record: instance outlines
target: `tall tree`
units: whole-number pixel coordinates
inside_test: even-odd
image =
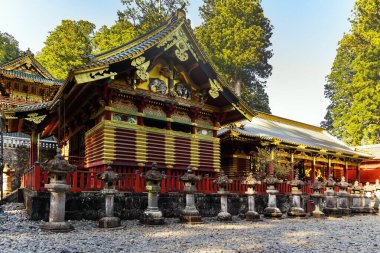
[[[137,36],[137,32],[135,28],[132,23],[127,20],[117,21],[114,25],[109,28],[105,25],[100,28],[96,33],[92,41],[94,49],[94,53],[99,53],[116,47],[128,42]]]
[[[321,125],[332,130],[332,133],[349,143],[354,145],[371,144],[380,142],[380,60],[380,0],[357,0],[354,7],[353,16],[351,20],[351,29],[350,33],[346,34],[340,42],[331,72],[327,77],[327,83],[325,86],[325,96],[331,100],[324,122]]]
[[[124,21],[128,20],[135,26],[139,34],[142,34],[157,27],[157,25],[161,23],[171,16],[174,11],[180,8],[189,4],[188,0],[121,0],[122,4],[126,6],[126,10],[118,11],[119,20]]]
[[[20,54],[19,45],[17,40],[11,35],[7,33],[0,32],[0,64],[7,62],[19,56]]]
[[[93,23],[81,20],[80,21],[62,20],[61,24],[56,27],[54,31],[51,32],[44,43],[46,43],[40,54],[36,57],[53,76],[60,79],[65,78],[70,68],[84,64],[88,61],[88,57],[92,51],[91,40],[95,27]]]
[[[261,6],[260,1],[246,0],[230,0],[226,1],[216,0],[204,0],[204,4],[200,9],[200,14],[204,21],[202,25],[195,30],[196,35],[198,39],[204,47],[222,73],[226,75],[228,81],[233,84],[234,88],[238,91],[242,85],[242,97],[255,109],[270,112],[268,97],[265,91],[266,79],[271,75],[272,67],[268,62],[272,55],[271,44],[270,40],[273,28],[268,18],[265,17]]]

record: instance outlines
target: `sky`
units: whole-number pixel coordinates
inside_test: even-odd
[[[325,116],[328,100],[324,98],[324,90],[325,78],[329,73],[335,56],[338,43],[344,33],[349,31],[350,27],[349,19],[355,0],[262,0],[264,14],[274,27],[272,39],[272,48],[274,55],[270,61],[273,68],[272,74],[267,83],[267,91],[272,114],[282,117],[318,126]],[[35,53],[41,50],[48,35],[63,19],[81,20],[87,20],[95,24],[98,29],[103,25],[112,25],[117,18],[117,10],[124,9],[121,0],[0,0],[0,31],[9,33],[17,39],[21,50],[25,50],[29,48]],[[201,0],[190,0],[190,6],[188,10],[188,16],[193,27],[198,26],[202,22],[198,14],[198,8],[204,2]]]

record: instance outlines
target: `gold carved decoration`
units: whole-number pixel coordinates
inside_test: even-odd
[[[80,72],[75,74],[75,78],[77,83],[79,84],[107,78],[109,78],[113,79],[115,77],[114,76],[118,73],[109,71],[108,67],[104,68],[95,69],[90,72]]]
[[[41,123],[45,118],[47,116],[45,115],[38,116],[38,113],[32,113],[27,115],[28,117],[29,118],[25,118],[25,120],[30,121],[37,124]]]
[[[221,87],[221,86],[217,80],[209,79],[210,84],[210,88],[209,93],[211,97],[215,99],[216,98],[219,96],[219,91],[220,91],[224,90]]]
[[[164,50],[166,51],[171,48],[171,47],[176,46],[175,54],[180,61],[186,61],[189,56],[188,53],[189,50],[198,62],[198,58],[196,54],[185,33],[182,28],[178,28],[180,29],[176,29],[173,33],[168,36],[160,43],[159,43],[158,47],[165,47]]]
[[[137,69],[136,71],[136,75],[142,80],[148,80],[149,76],[149,73],[147,72],[148,66],[149,68],[150,61],[145,61],[145,57],[141,56],[140,57],[133,59],[131,65]]]

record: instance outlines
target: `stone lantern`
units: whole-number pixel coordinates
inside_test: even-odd
[[[232,216],[231,215],[228,211],[228,204],[227,197],[228,193],[226,190],[227,185],[233,182],[232,181],[232,180],[227,177],[222,171],[219,176],[216,180],[213,180],[213,182],[219,186],[219,190],[218,192],[221,196],[221,211],[218,213],[217,218],[220,221],[230,221],[232,220]]]
[[[373,213],[374,211],[372,207],[371,206],[371,199],[373,187],[369,182],[367,182],[363,189],[364,191],[364,203],[363,212],[369,213]]]
[[[340,213],[341,214],[345,215],[349,215],[350,213],[349,205],[348,203],[348,199],[350,195],[347,191],[347,188],[351,186],[352,185],[345,181],[345,177],[343,175],[340,182],[336,184],[339,188],[339,192],[337,193],[338,197],[338,209]]]
[[[116,188],[115,190],[115,185],[116,181],[120,179],[120,176],[116,173],[113,170],[111,166],[108,166],[106,171],[103,172],[98,174],[97,177],[104,182],[104,187],[101,193],[105,195],[105,217],[101,218],[99,221],[99,227],[102,228],[112,228],[119,227],[121,226],[120,219],[121,218],[115,217],[114,216],[114,196],[117,192]]]
[[[165,176],[157,170],[157,164],[153,162],[151,170],[145,173],[146,185],[146,189],[148,193],[148,207],[144,212],[140,221],[141,223],[149,225],[160,225],[164,224],[164,219],[161,212],[158,208],[158,194],[161,188],[160,185],[161,180],[165,178]]]
[[[380,184],[379,179],[376,179],[374,187],[374,191],[375,199],[374,208],[376,212],[379,212],[380,208]]]
[[[253,173],[250,173],[248,177],[242,183],[247,185],[247,191],[245,192],[248,196],[248,211],[245,215],[246,220],[249,221],[258,221],[260,220],[260,216],[255,210],[255,197],[256,193],[255,190],[255,186],[261,184],[261,181],[259,181],[254,177]]]
[[[316,218],[320,218],[325,216],[325,215],[321,210],[321,201],[323,197],[320,193],[320,190],[323,189],[323,185],[319,180],[315,181],[311,187],[313,190],[313,194],[311,195],[314,200],[315,205],[315,209],[312,213],[312,216]]]
[[[304,184],[303,180],[299,180],[299,178],[297,174],[294,179],[288,182],[288,183],[291,187],[292,201],[292,205],[289,211],[288,210],[288,215],[292,217],[302,217],[306,216],[306,214],[304,210],[301,206],[302,187]]]
[[[353,201],[351,209],[350,207],[352,213],[360,213],[364,212],[364,210],[362,204],[362,193],[363,187],[360,186],[358,181],[355,181],[353,186],[352,189],[352,197]]]
[[[277,206],[276,199],[276,194],[278,193],[277,186],[280,183],[282,183],[282,180],[280,180],[271,173],[263,180],[267,184],[267,188],[266,192],[268,193],[268,205],[264,210],[264,215],[265,217],[269,217],[278,218],[282,216],[282,212],[280,210]]]
[[[74,229],[69,223],[65,222],[65,210],[66,192],[69,192],[70,186],[66,184],[66,174],[73,171],[77,167],[69,164],[63,157],[60,153],[60,149],[57,149],[57,154],[54,159],[50,160],[46,165],[46,167],[49,173],[49,177],[50,181],[49,184],[45,184],[45,188],[50,192],[50,204],[49,221],[41,226],[41,230],[56,232],[66,232],[70,231]]]
[[[184,184],[184,191],[186,194],[186,205],[185,209],[182,210],[180,216],[180,220],[183,222],[192,224],[201,223],[202,219],[195,205],[195,201],[194,194],[196,191],[196,183],[198,183],[202,178],[201,176],[197,176],[191,172],[193,171],[189,165],[187,172],[184,175],[180,177],[180,179]]]
[[[335,216],[339,216],[339,211],[337,207],[337,201],[336,194],[334,190],[334,188],[336,185],[336,183],[333,178],[332,175],[330,175],[328,180],[323,183],[326,189],[325,192],[325,197],[326,201],[325,206],[323,210],[323,212],[327,215]]]

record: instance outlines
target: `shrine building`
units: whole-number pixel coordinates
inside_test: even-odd
[[[331,173],[336,181],[340,181],[341,177],[345,175],[346,181],[352,182],[356,180],[361,181],[361,177],[366,173],[361,170],[360,165],[362,161],[370,159],[373,157],[370,153],[351,147],[329,134],[325,129],[299,122],[264,113],[257,112],[251,122],[246,120],[222,129],[219,132],[222,154],[222,169],[231,175],[236,176],[245,175],[250,171],[260,174],[259,160],[257,161],[258,153],[258,149],[264,149],[269,153],[274,151],[278,162],[290,168],[290,174],[288,179],[292,180],[295,173],[304,181],[313,183],[317,178],[321,181],[326,181]]]
[[[7,132],[21,132],[30,134],[34,139],[39,133],[41,137],[55,136],[68,157],[82,169],[98,171],[104,169],[107,164],[111,164],[117,171],[126,172],[143,171],[155,161],[166,174],[180,173],[190,165],[193,169],[206,173],[215,173],[220,171],[220,145],[217,131],[224,125],[246,119],[252,120],[253,113],[249,107],[243,103],[217,71],[196,40],[184,11],[179,10],[174,16],[152,31],[128,43],[98,55],[92,56],[89,64],[71,69],[67,77],[54,97],[49,97],[48,86],[44,85],[51,76],[39,77],[44,83],[35,88],[26,85],[18,87],[17,91],[25,91],[21,94],[43,94],[39,104],[26,104],[22,107],[6,108],[3,112],[3,119]],[[31,149],[31,164],[38,160],[37,153]],[[28,96],[24,95],[25,101],[31,101]],[[3,86],[15,85],[4,82]],[[49,87],[55,88],[53,80]],[[17,93],[16,99],[22,96]]]

